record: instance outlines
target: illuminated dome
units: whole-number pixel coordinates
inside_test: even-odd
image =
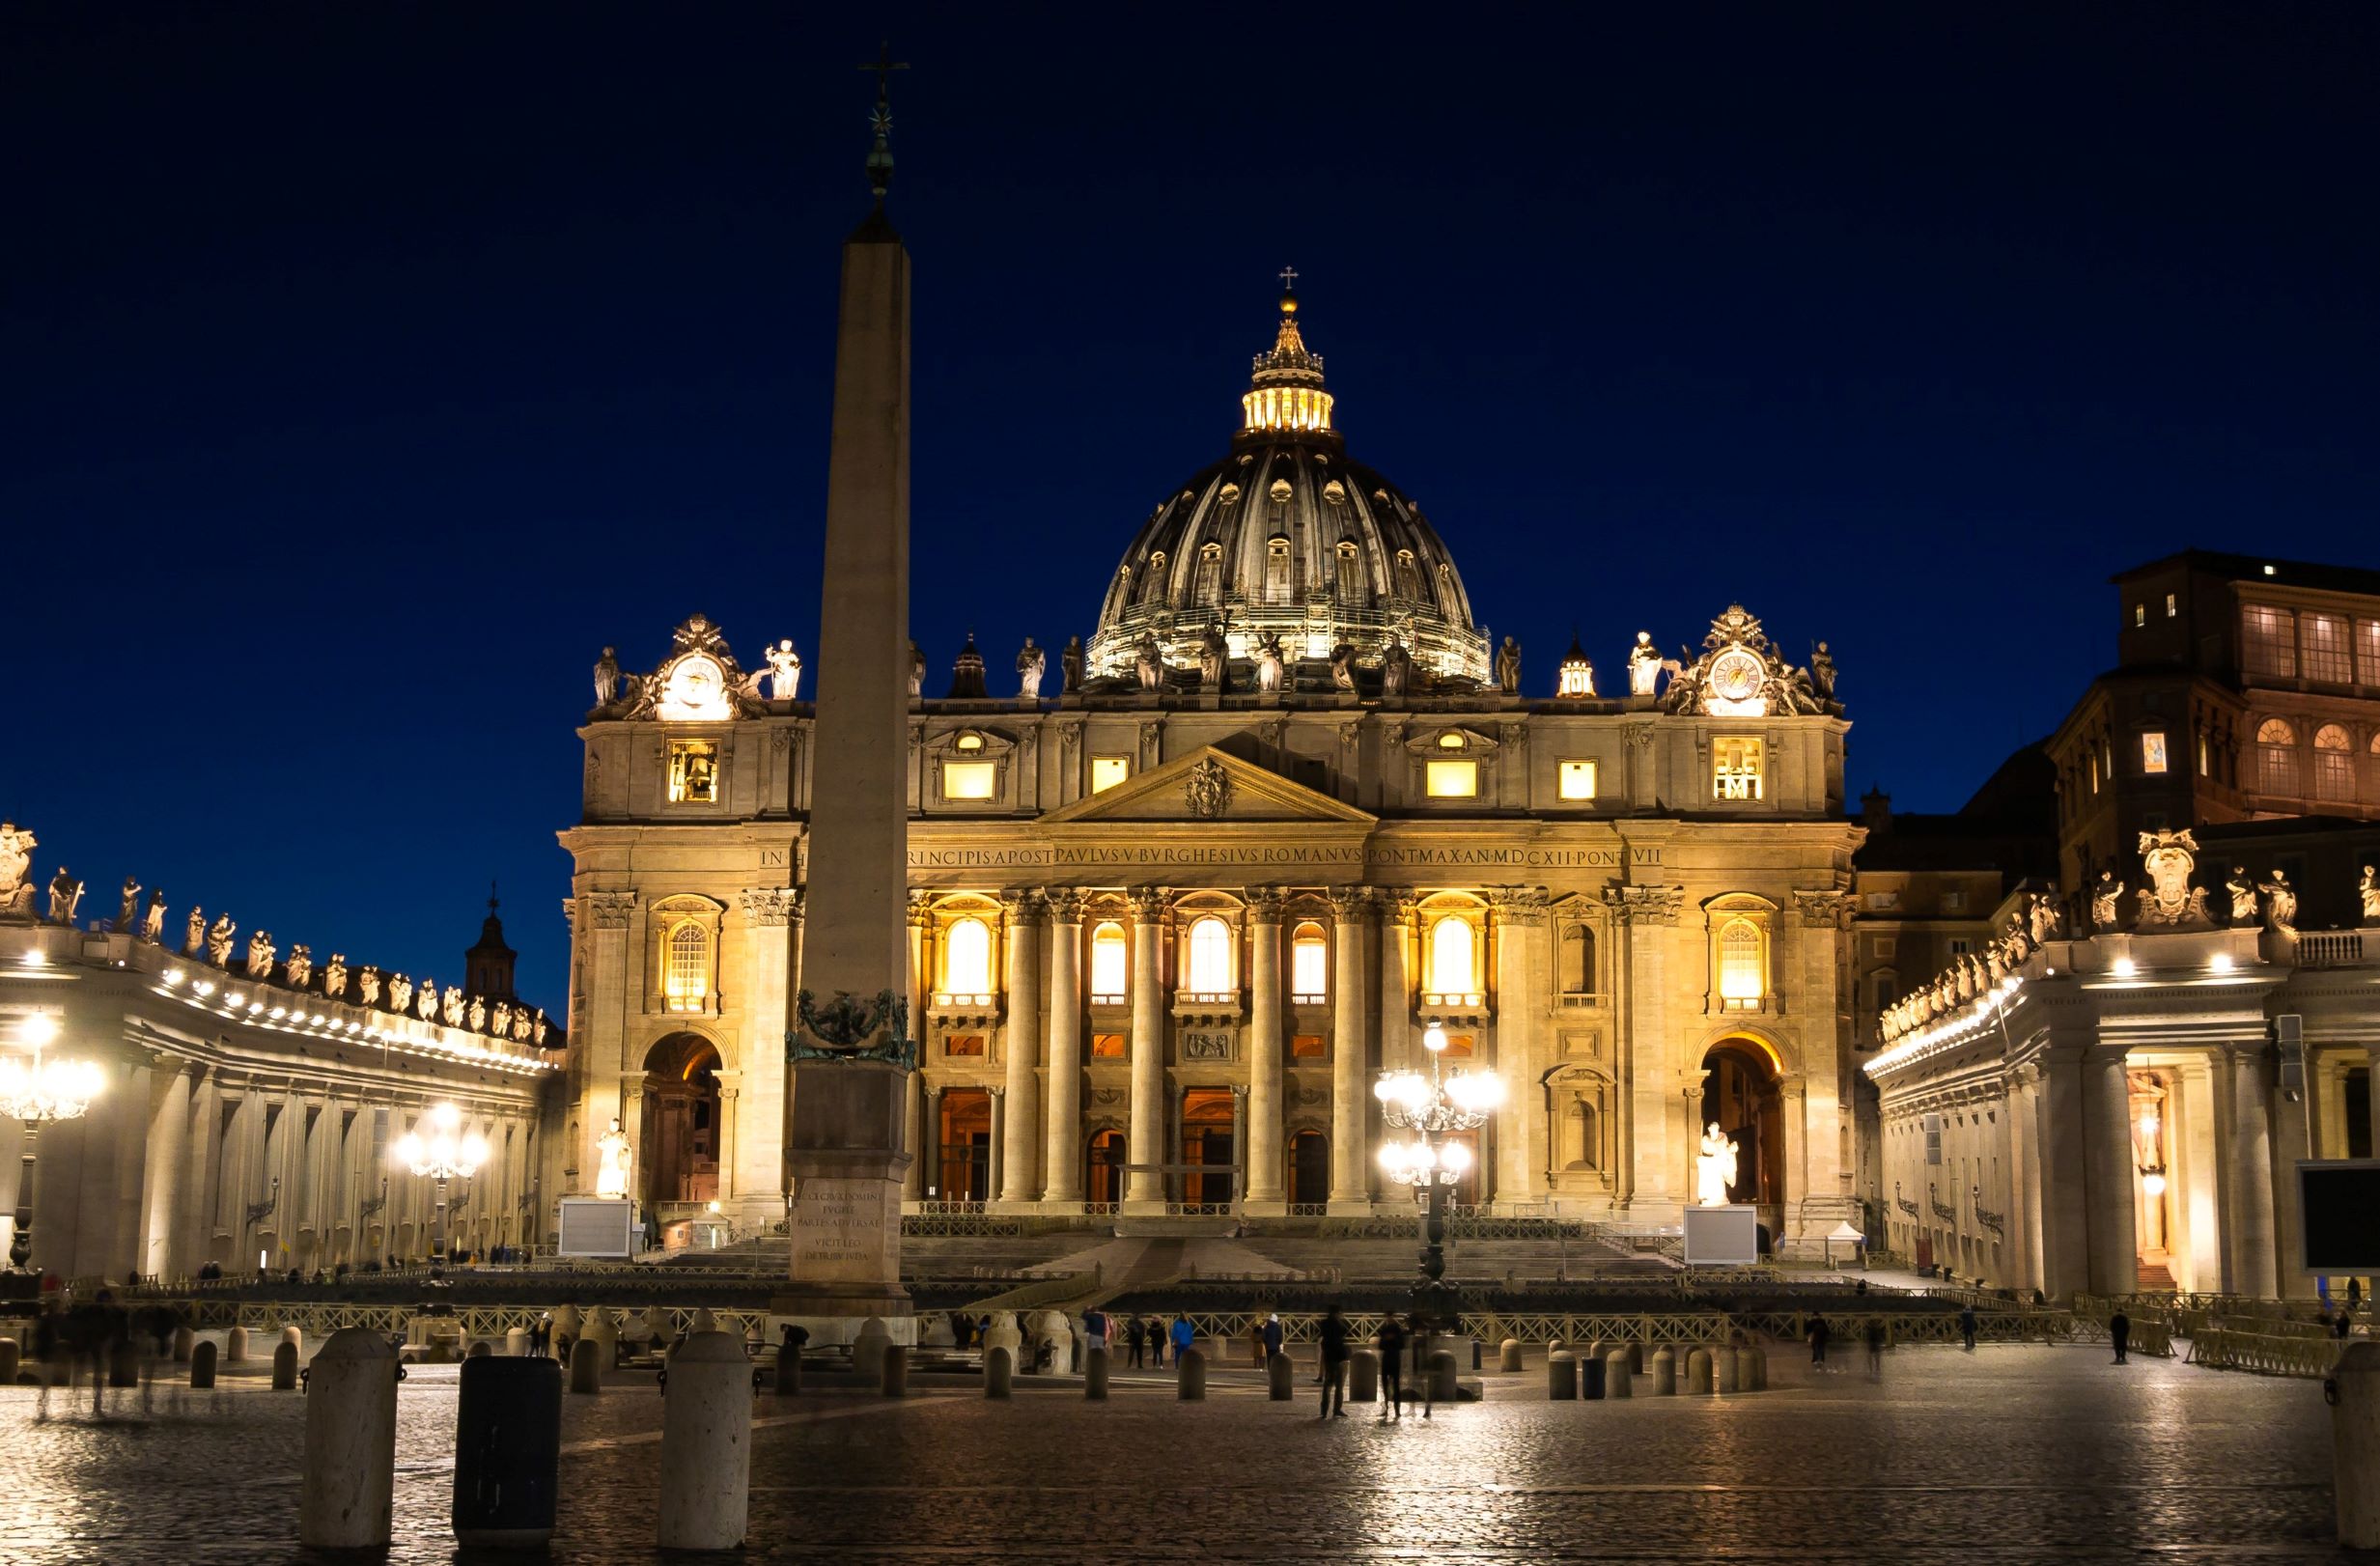
[[[1171,666],[1194,665],[1203,634],[1219,619],[1234,662],[1250,660],[1265,635],[1277,635],[1301,684],[1328,683],[1326,661],[1341,642],[1354,648],[1358,664],[1376,664],[1393,637],[1412,652],[1414,673],[1427,681],[1486,683],[1490,657],[1450,554],[1416,505],[1380,473],[1347,459],[1318,354],[1308,351],[1300,330],[1295,297],[1283,296],[1274,348],[1257,356],[1231,454],[1190,478],[1157,505],[1113,575],[1085,658],[1092,677],[1129,677],[1141,637],[1154,634]]]

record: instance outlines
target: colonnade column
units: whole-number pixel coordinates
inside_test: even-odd
[[[2314,1073],[2308,1069],[2306,1047],[2302,1040],[2277,1045],[2282,1080],[2295,1080],[2299,1085],[2295,1092],[2284,1091],[2271,1102],[2276,1177],[2274,1191],[2275,1237],[2272,1248],[2276,1291],[2284,1298],[2312,1299],[2316,1294],[2313,1277],[2294,1264],[2303,1251],[2303,1231],[2295,1166],[2298,1161],[2313,1157],[2310,1092]]]
[[[137,1266],[144,1273],[170,1275],[178,1218],[178,1196],[185,1160],[185,1143],[190,1114],[191,1074],[183,1062],[170,1062],[171,1075],[152,1115],[144,1183],[142,1241]]]
[[[1333,917],[1332,1053],[1332,1124],[1329,1210],[1334,1214],[1368,1212],[1368,1130],[1371,1118],[1365,1028],[1363,941],[1365,918],[1373,903],[1367,887],[1338,886],[1329,889]]]
[[[2037,1181],[2035,1143],[2038,1130],[2032,1107],[2032,1080],[2036,1074],[2031,1067],[2019,1067],[2008,1075],[2004,1111],[2008,1129],[2010,1202],[2006,1216],[2010,1285],[2026,1290],[2038,1285],[2040,1228],[2038,1206],[2041,1196]]]
[[[2084,1045],[2055,1042],[2042,1049],[2037,1064],[2036,1119],[2042,1223],[2042,1290],[2053,1298],[2062,1299],[2090,1288],[2087,1268],[2088,1244],[2084,1218],[2086,1199],[2084,1155],[2086,1133],[2083,1105]]]
[[[1130,1048],[1131,1093],[1128,1171],[1125,1203],[1145,1211],[1162,1211],[1165,1188],[1159,1168],[1165,1161],[1163,1101],[1164,1093],[1163,1032],[1164,1005],[1160,964],[1166,898],[1162,888],[1143,887],[1133,890],[1134,925]]]
[[[2108,1296],[2130,1294],[2138,1290],[2138,1251],[2129,1081],[2123,1049],[2103,1046],[2088,1056],[2083,1066],[2087,1215],[2089,1291]]]
[[[903,1199],[912,1201],[923,1199],[929,1187],[939,1188],[938,1115],[930,1102],[925,1084],[922,1050],[927,1034],[925,994],[922,986],[925,929],[931,918],[930,905],[922,895],[912,891],[907,909],[907,963],[905,991],[910,1035],[920,1049],[919,1067],[907,1074],[907,1123],[912,1143],[907,1150],[913,1156],[904,1175]]]
[[[1002,894],[1006,940],[1004,1157],[998,1191],[1000,1201],[1012,1204],[1034,1202],[1040,1194],[1039,1049],[1041,1038],[1041,957],[1039,936],[1040,895],[1035,891]]]
[[[2228,1165],[2231,1187],[2226,1251],[2226,1283],[2227,1291],[2272,1299],[2277,1292],[2270,1111],[2270,1094],[2264,1049],[2259,1043],[2229,1048],[2226,1051],[2232,1096],[2232,1138]]]
[[[921,1196],[929,1195],[935,1200],[949,1200],[949,1194],[942,1177],[941,1089],[938,1085],[924,1085],[920,1091],[922,1124],[916,1132],[920,1141],[918,1156],[912,1161],[912,1167],[924,1166],[928,1171],[922,1180]],[[922,1072],[911,1075],[922,1078]]]
[[[1496,1069],[1505,1090],[1504,1106],[1492,1122],[1496,1138],[1495,1202],[1499,1206],[1543,1200],[1547,1189],[1546,1112],[1544,1094],[1538,1085],[1546,1051],[1540,1047],[1549,988],[1537,945],[1547,918],[1543,891],[1518,890],[1498,896],[1492,905],[1496,928]]]
[[[1006,1088],[999,1084],[992,1084],[987,1089],[990,1105],[988,1161],[986,1173],[988,1192],[995,1195],[1004,1178],[1008,1161],[1007,1129],[1005,1114]]]
[[[1275,1216],[1286,1212],[1281,1134],[1282,1032],[1280,958],[1282,907],[1279,893],[1267,887],[1248,892],[1251,945],[1248,1043],[1247,1139],[1244,1145],[1245,1183],[1243,1196],[1248,1212]]]
[[[1046,896],[1050,917],[1049,961],[1050,974],[1044,1180],[1046,1199],[1052,1205],[1079,1203],[1083,1198],[1080,1135],[1082,1073],[1081,893],[1061,887]]]

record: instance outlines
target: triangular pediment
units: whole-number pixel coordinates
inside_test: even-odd
[[[1047,825],[1161,823],[1196,825],[1211,823],[1299,823],[1369,827],[1378,822],[1375,816],[1210,745],[1052,811],[1040,819]]]

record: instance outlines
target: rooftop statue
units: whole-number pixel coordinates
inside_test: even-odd
[[[619,699],[621,673],[614,648],[606,645],[594,668],[593,679],[596,704],[599,708],[610,706]]]
[[[268,932],[261,929],[253,933],[246,952],[245,968],[250,976],[261,980],[269,979],[274,965],[276,947]]]
[[[1666,661],[1654,645],[1649,631],[1639,630],[1629,655],[1630,692],[1634,696],[1651,697],[1657,693],[1660,677],[1666,666],[1674,672],[1677,665]]]
[[[1136,671],[1140,691],[1152,693],[1162,690],[1163,668],[1162,651],[1153,634],[1144,634],[1134,648]]]
[[[921,697],[922,684],[926,669],[924,657],[917,644],[912,640],[910,644],[910,664],[909,683],[909,695],[913,700]]]
[[[186,924],[184,955],[196,959],[206,950],[207,923],[202,909],[193,907]]]
[[[1038,646],[1029,634],[1016,658],[1016,666],[1020,679],[1020,699],[1026,701],[1038,701],[1047,664],[1047,651]]]
[[[1349,643],[1342,642],[1333,647],[1330,654],[1330,670],[1333,689],[1345,693],[1353,693],[1357,689],[1353,669],[1354,648]]]
[[[1224,690],[1227,670],[1228,645],[1219,623],[1211,623],[1201,638],[1199,659],[1201,684],[1209,693],[1219,694]]]
[[[32,852],[39,844],[31,829],[18,829],[12,822],[0,821],[0,915],[30,913],[32,891],[27,873],[31,865]]]
[[[1274,693],[1283,689],[1286,664],[1282,643],[1277,633],[1266,632],[1257,643],[1257,682],[1260,692]]]
[[[348,969],[342,953],[334,952],[322,971],[322,991],[326,997],[335,1000],[345,1000],[348,984]]]
[[[2268,929],[2294,932],[2298,900],[2296,891],[2289,882],[2285,872],[2276,868],[2271,881],[2260,883],[2259,888],[2265,899],[2265,922]]]
[[[2145,870],[2151,884],[2139,892],[2138,927],[2144,929],[2209,925],[2205,889],[2190,885],[2197,847],[2192,831],[2142,831],[2139,839]]]
[[[228,968],[231,961],[231,952],[237,927],[228,914],[220,914],[207,932],[206,942],[209,960],[217,968]]]
[[[1075,694],[1079,692],[1083,682],[1084,655],[1081,638],[1078,635],[1071,637],[1061,655],[1062,694]]]
[[[293,945],[286,966],[286,982],[293,988],[303,990],[307,988],[312,974],[312,963],[310,949],[306,944],[300,943]]]
[[[61,866],[48,887],[48,915],[50,922],[70,926],[73,924],[78,904],[84,889],[83,882],[71,877],[66,866]]]
[[[2374,866],[2365,865],[2362,870],[2358,887],[2361,909],[2361,924],[2366,927],[2380,925],[2380,881],[2376,881]]]
[[[797,699],[803,664],[790,638],[781,638],[774,646],[768,649],[764,655],[770,685],[770,699],[781,701]]]
[[[135,877],[127,876],[121,888],[120,909],[113,928],[118,933],[129,935],[136,930],[138,918],[138,897],[141,887]]]
[[[2224,884],[2229,900],[2229,925],[2233,928],[2254,927],[2259,923],[2259,910],[2255,888],[2244,867],[2236,865],[2232,874]]]
[[[166,901],[161,889],[152,889],[148,907],[140,927],[140,938],[154,944],[159,941],[163,923],[166,913]]]
[[[1809,676],[1817,698],[1830,703],[1835,701],[1836,668],[1826,641],[1822,640],[1816,644],[1809,664]]]
[[[1383,657],[1382,694],[1384,699],[1399,699],[1407,694],[1411,674],[1411,655],[1397,636],[1392,632]]]
[[[1522,671],[1522,648],[1513,636],[1506,635],[1496,658],[1496,677],[1499,690],[1506,695],[1518,694],[1521,686]]]
[[[2116,930],[2118,900],[2125,889],[2125,883],[2113,876],[2112,872],[2103,869],[2091,890],[2090,912],[2093,935]]]

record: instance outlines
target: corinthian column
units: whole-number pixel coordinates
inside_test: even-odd
[[[1332,1214],[1368,1212],[1368,1129],[1371,1117],[1363,997],[1365,993],[1363,952],[1364,927],[1372,902],[1367,887],[1342,886],[1330,889],[1333,915],[1332,1063],[1332,1126],[1329,1209]]]
[[[1040,1110],[1037,1071],[1041,1029],[1039,916],[1041,901],[1037,893],[1026,890],[1003,895],[1006,938],[1005,1112],[1004,1144],[1006,1153],[998,1198],[1008,1204],[1031,1203],[1039,1197]]]
[[[1126,1207],[1143,1212],[1162,1213],[1165,1187],[1157,1167],[1165,1161],[1163,1040],[1164,999],[1160,977],[1160,956],[1166,898],[1162,889],[1144,887],[1133,891],[1134,920],[1132,990],[1131,1093]]]
[[[1282,1077],[1281,987],[1279,970],[1281,901],[1277,891],[1264,887],[1248,892],[1251,948],[1248,1045],[1247,1134],[1245,1157],[1246,1211],[1255,1216],[1286,1212],[1283,1183],[1281,1089]]]
[[[1047,894],[1050,915],[1045,1178],[1046,1199],[1051,1206],[1079,1203],[1083,1198],[1080,1141],[1081,1045],[1081,896],[1078,891],[1061,888]]]
[[[1494,1122],[1496,1154],[1494,1200],[1499,1206],[1542,1200],[1546,1194],[1545,1097],[1538,1084],[1547,1066],[1543,1036],[1547,1002],[1542,965],[1535,951],[1546,918],[1546,897],[1541,889],[1519,888],[1497,895],[1492,904],[1496,926],[1496,1070],[1505,1088],[1505,1106]]]

